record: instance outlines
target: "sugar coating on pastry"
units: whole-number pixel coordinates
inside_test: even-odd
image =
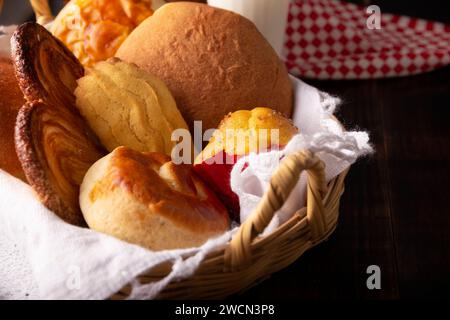
[[[28,21],[18,27],[11,38],[11,50],[17,81],[27,103],[22,106],[18,113],[15,126],[15,147],[17,155],[27,179],[39,199],[45,206],[67,222],[80,226],[86,226],[79,205],[79,188],[85,173],[96,161],[105,155],[106,151],[76,108],[74,91],[77,84],[76,80],[84,75],[84,68],[70,51],[41,25]]]
[[[94,164],[87,173],[81,186],[80,193],[80,205],[85,219],[91,229],[108,234],[128,242],[154,250],[158,250],[193,247],[201,245],[210,238],[217,236],[228,230],[230,221],[227,211],[219,200],[193,172],[191,166],[185,165],[176,165],[171,162],[169,157],[159,153],[143,153],[124,147],[120,147]]]
[[[76,99],[76,104],[81,113],[86,119],[105,147],[110,151],[119,146],[125,146],[143,152],[159,152],[169,155],[177,142],[171,140],[172,132],[177,129],[187,129],[187,125],[181,115],[169,90],[162,81],[134,65],[123,62],[116,58],[96,64],[86,75],[78,80],[78,86],[75,91]]]

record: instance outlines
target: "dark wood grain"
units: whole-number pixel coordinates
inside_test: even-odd
[[[392,195],[391,203],[393,212],[392,220],[397,248],[400,290],[402,297],[435,297],[450,296],[450,140],[450,69],[446,68],[430,74],[415,78],[405,78],[403,82],[387,81],[381,93],[384,101],[383,109],[388,115],[385,120],[386,140],[389,147],[388,170],[390,178],[389,185]],[[404,92],[401,96],[394,93],[398,91]]]
[[[410,77],[359,81],[306,81],[323,90],[342,97],[344,101],[338,112],[338,118],[343,119],[347,128],[361,128],[369,130],[376,152],[372,157],[361,160],[353,166],[346,181],[346,190],[342,198],[338,228],[328,241],[308,252],[292,265],[237,298],[319,299],[355,299],[439,298],[450,297],[450,101],[450,66],[429,73]],[[382,277],[382,290],[368,290],[366,286],[366,267],[372,264],[380,265]]]
[[[234,296],[231,300],[252,299],[285,299],[296,300],[323,299],[388,299],[411,298],[450,298],[450,66],[425,74],[400,78],[353,81],[329,81],[305,80],[320,89],[339,96],[344,99],[337,115],[348,128],[361,128],[370,131],[376,154],[353,165],[346,180],[346,190],[341,200],[339,225],[328,241],[309,251],[289,267],[273,275],[265,281],[242,294]],[[349,0],[355,3],[378,4],[382,11],[408,15],[450,23],[450,1],[368,0]],[[381,266],[382,290],[368,290],[366,286],[366,267],[373,264]]]

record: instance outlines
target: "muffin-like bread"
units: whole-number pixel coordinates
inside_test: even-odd
[[[55,19],[51,26],[51,33],[64,42],[84,66],[92,66],[95,62],[105,60],[113,56],[120,45],[134,28],[153,13],[151,0],[71,0],[60,12]]]
[[[218,151],[223,151],[230,155],[234,155],[241,156],[246,154],[263,152],[267,151],[273,147],[278,147],[285,146],[296,133],[298,133],[298,129],[294,126],[291,120],[285,117],[280,113],[268,108],[260,107],[249,110],[240,110],[226,115],[213,135],[208,144],[200,154],[196,158],[195,163],[199,163],[214,157]]]
[[[237,14],[203,4],[183,2],[177,2],[164,5],[137,27],[124,42],[117,52],[116,56],[127,62],[132,62],[163,80],[171,91],[184,118],[192,131],[194,119],[203,121],[203,129],[215,128],[227,113],[242,109],[266,106],[278,111],[290,117],[292,108],[292,89],[286,68],[275,52],[251,21]]]
[[[274,148],[279,149],[287,145],[293,136],[298,133],[298,129],[293,125],[292,121],[281,114],[271,109],[262,107],[251,110],[240,110],[227,115],[222,121],[208,144],[195,160],[194,171],[207,182],[228,208],[234,219],[238,220],[239,216],[239,200],[236,194],[231,190],[230,181],[230,174],[234,165],[239,158],[247,154],[252,153],[266,152]]]
[[[94,164],[87,173],[81,186],[80,197],[80,204],[84,217],[90,228],[116,237],[123,240],[154,250],[158,250],[193,247],[200,245],[210,238],[229,230],[229,219],[227,211],[217,198],[193,172],[191,167],[187,165],[176,165],[170,162],[170,158],[160,153],[141,153],[125,147],[120,147]]]
[[[12,175],[25,181],[25,176],[16,154],[14,140],[14,130],[17,114],[19,109],[25,102],[14,74],[14,70],[10,59],[6,58],[0,57],[0,168],[6,171]]]
[[[87,75],[78,80],[78,86],[75,92],[77,106],[81,113],[88,121],[91,127],[100,139],[102,143],[109,151],[113,151],[116,147],[125,146],[143,152],[159,152],[170,155],[175,142],[171,140],[172,132],[177,129],[188,129],[186,124],[180,113],[170,92],[162,81],[134,65],[126,63],[116,58],[97,63],[93,68],[89,70]]]

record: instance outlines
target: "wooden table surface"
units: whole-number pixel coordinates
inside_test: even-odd
[[[345,124],[347,128],[361,128],[369,131],[376,153],[371,157],[361,160],[352,167],[346,181],[346,189],[341,201],[339,224],[334,234],[324,243],[307,252],[293,264],[245,293],[240,298],[295,299],[340,298],[377,299],[450,297],[450,66],[429,73],[408,77],[377,80],[345,81],[306,81],[321,89],[344,99],[337,115]],[[367,277],[366,268],[370,265],[378,265],[381,270],[381,290],[368,290],[366,284]]]
[[[352,167],[346,181],[346,190],[341,200],[339,225],[328,241],[308,251],[289,267],[273,275],[265,281],[233,299],[337,299],[378,299],[450,297],[450,66],[428,73],[409,77],[375,80],[347,81],[306,81],[322,90],[340,96],[344,101],[337,115],[348,128],[360,128],[370,131],[376,152],[372,157],[361,160]],[[380,0],[375,3],[381,6],[382,12],[401,13],[450,23],[449,1],[434,1]],[[381,290],[368,290],[366,284],[366,268],[370,265],[378,265],[381,270]]]
[[[360,128],[370,131],[376,153],[371,157],[361,160],[353,166],[346,180],[346,190],[341,200],[340,217],[338,227],[328,241],[307,252],[293,264],[243,294],[231,299],[337,299],[355,299],[439,298],[450,297],[450,66],[425,74],[400,78],[354,81],[306,81],[320,89],[341,97],[344,101],[337,115],[348,128]],[[377,3],[383,12],[390,12],[432,19],[449,23],[449,1],[412,2],[404,0],[352,1],[358,3]],[[369,265],[378,265],[381,270],[381,290],[369,290],[366,285],[367,275],[366,270]]]

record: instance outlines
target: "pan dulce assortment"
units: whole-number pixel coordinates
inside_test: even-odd
[[[237,14],[198,3],[178,2],[167,4],[153,12],[150,1],[129,1],[125,8],[122,1],[94,1],[71,1],[61,12],[49,31],[36,23],[27,23],[18,27],[11,40],[12,49],[11,58],[0,58],[0,143],[3,150],[0,154],[0,168],[29,183],[42,203],[66,222],[98,231],[153,250],[194,247],[229,230],[232,221],[239,218],[239,201],[228,184],[233,161],[214,161],[218,159],[236,159],[252,152],[261,152],[283,147],[299,131],[290,120],[293,103],[293,93],[287,71],[275,52],[251,21]],[[203,129],[217,128],[209,142],[192,163],[177,164],[173,159],[172,151],[177,144],[172,133],[178,129],[193,133],[195,121],[201,121]],[[268,130],[268,135],[260,135],[261,129]]]

